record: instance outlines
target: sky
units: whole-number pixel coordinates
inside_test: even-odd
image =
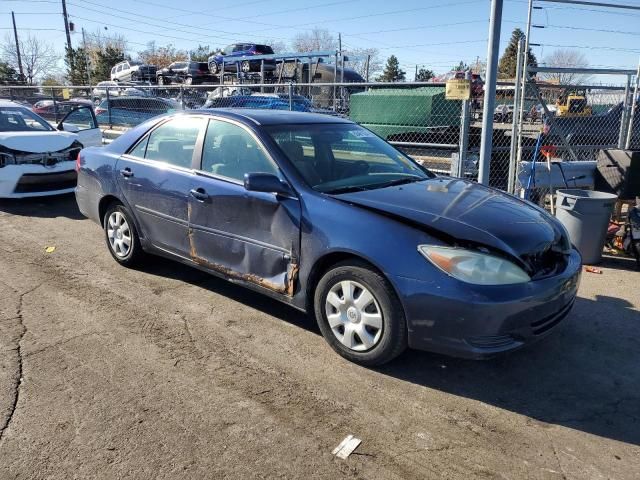
[[[277,1],[251,0],[190,1],[160,0],[67,0],[68,13],[78,32],[83,28],[91,35],[99,30],[105,35],[121,34],[127,39],[129,52],[134,57],[152,39],[159,45],[173,44],[178,49],[195,49],[199,43],[219,48],[238,41],[257,42],[279,41],[289,44],[296,34],[315,27],[326,28],[336,35],[341,32],[344,48],[377,48],[383,60],[394,53],[412,80],[416,64],[442,74],[462,60],[469,64],[486,59],[490,9],[490,0],[401,0],[393,2],[386,0],[281,0]],[[640,55],[640,10],[632,11],[570,5],[536,0],[532,24],[545,27],[532,29],[531,42],[541,44],[532,48],[539,61],[559,47],[577,48],[585,55],[592,67],[636,69]],[[50,43],[62,54],[65,44],[61,0],[0,0],[0,39],[12,31],[11,10],[15,12],[19,35],[30,34]],[[508,42],[513,28],[526,28],[527,0],[505,0],[501,36],[501,53]],[[640,7],[640,0],[607,1]],[[71,35],[74,46],[81,44],[80,32]],[[620,83],[617,78],[602,76],[604,83]]]

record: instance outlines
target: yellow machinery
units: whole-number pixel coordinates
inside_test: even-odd
[[[560,96],[556,102],[556,116],[561,117],[587,117],[592,115],[592,110],[591,106],[587,104],[586,94],[586,90],[574,90],[572,91],[566,91]]]

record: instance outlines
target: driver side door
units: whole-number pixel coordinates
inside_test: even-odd
[[[85,147],[102,145],[102,133],[98,126],[97,120],[92,108],[88,106],[81,106],[70,111],[61,121],[58,126],[58,130],[71,131],[77,134],[80,142]]]
[[[211,119],[208,124],[203,145],[201,158],[194,176],[189,198],[191,257],[194,262],[232,278],[240,279],[278,293],[292,297],[299,263],[300,221],[301,214],[300,203],[297,198],[280,196],[272,193],[247,191],[244,187],[244,174],[249,173],[272,173],[285,180],[278,168],[258,139],[244,126],[220,119]]]

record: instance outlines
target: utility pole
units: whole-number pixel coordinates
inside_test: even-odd
[[[485,94],[483,109],[483,116],[480,153],[478,182],[485,185],[489,183],[490,164],[492,151],[493,121],[493,116],[495,105],[496,85],[499,50],[503,4],[503,0],[492,0],[491,5],[490,27],[489,32]]]
[[[12,10],[12,16],[14,35],[16,47],[17,58],[19,70],[19,72],[21,80],[25,79],[23,69],[20,49],[17,30],[16,25],[14,12]]]
[[[62,2],[62,10],[64,21],[66,36],[67,43],[67,47],[69,54],[70,54],[72,46],[71,41],[70,31],[67,10],[66,6],[66,2],[65,0],[61,0]]]

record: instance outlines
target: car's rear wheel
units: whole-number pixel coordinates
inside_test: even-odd
[[[219,70],[219,67],[217,63],[215,62],[213,62],[209,64],[209,69],[212,74],[217,74]]]
[[[251,66],[249,61],[246,60],[241,62],[241,71],[244,73],[249,73],[251,70]]]
[[[403,352],[407,346],[407,329],[402,306],[389,282],[377,271],[363,263],[353,261],[336,265],[321,278],[316,288],[314,299],[315,315],[320,329],[325,339],[337,353],[351,361],[366,366],[380,365],[388,362]]]
[[[137,81],[138,79],[138,75],[136,73],[132,73],[131,76],[131,81]]]
[[[164,77],[162,76],[158,76],[157,79],[157,84],[160,85],[164,85],[165,83]]]
[[[193,82],[193,78],[191,76],[187,76],[184,81],[185,85],[191,85]]]
[[[103,226],[107,245],[112,256],[119,263],[125,266],[132,266],[140,261],[144,254],[141,247],[139,237],[131,216],[127,209],[122,204],[114,203],[108,208],[104,217]]]

